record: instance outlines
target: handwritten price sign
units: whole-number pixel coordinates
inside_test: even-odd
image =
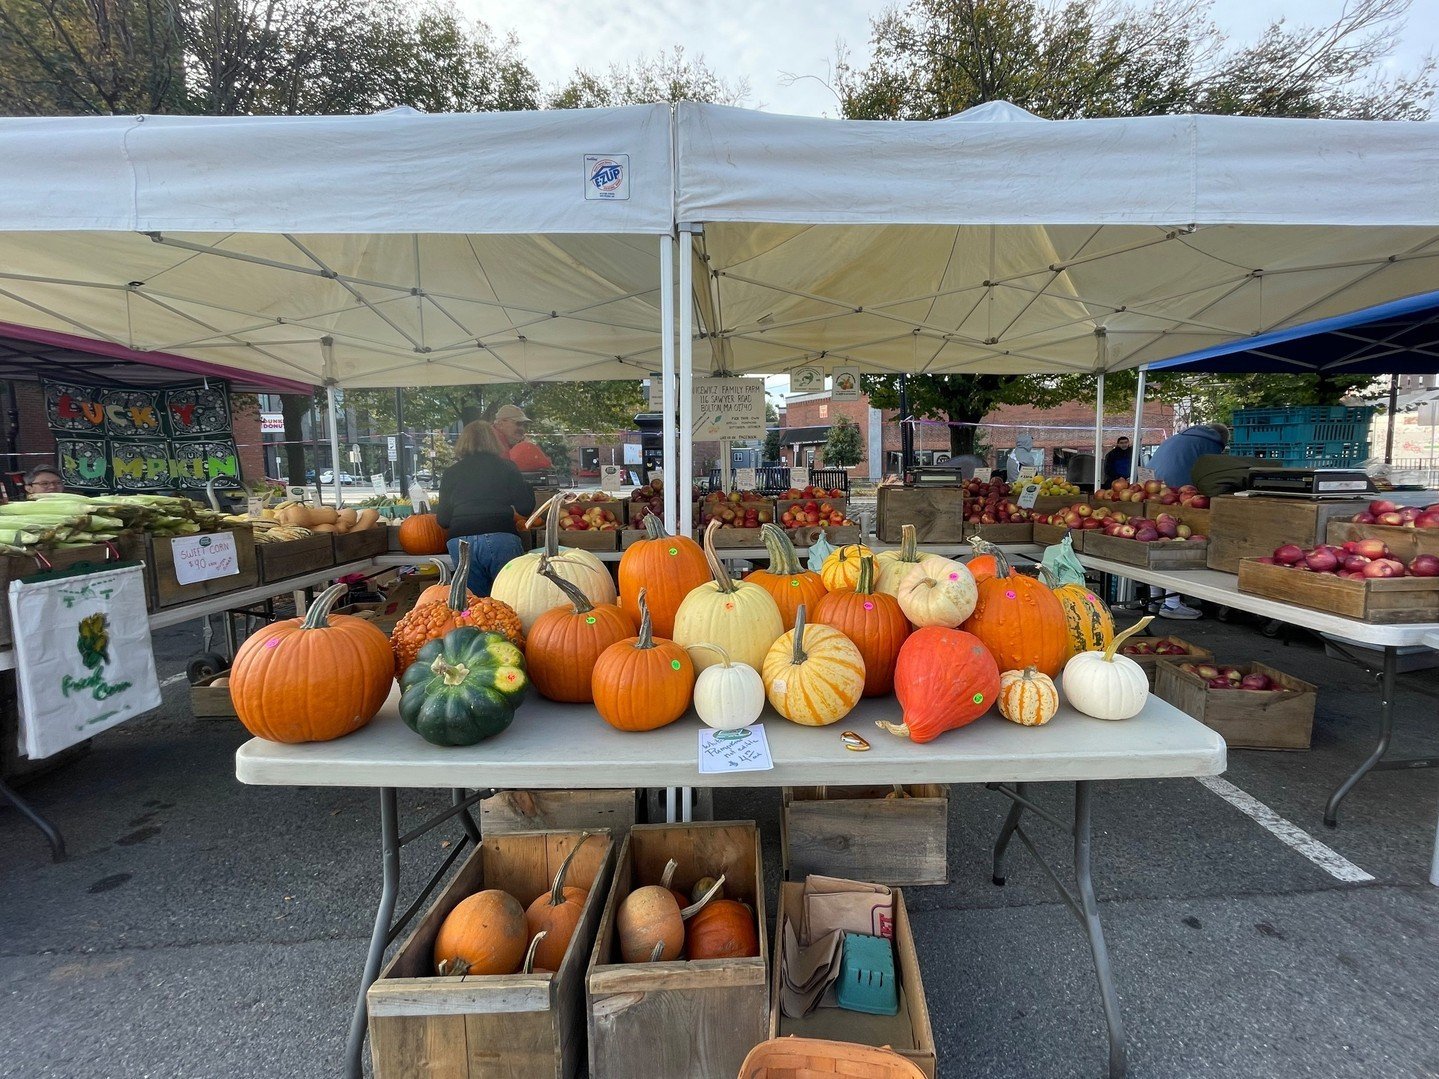
[[[763,725],[757,725],[733,731],[706,730],[699,732],[698,769],[701,774],[710,774],[773,769],[773,765]]]
[[[176,578],[179,584],[187,585],[239,574],[238,556],[234,534],[227,532],[173,538],[171,542]]]

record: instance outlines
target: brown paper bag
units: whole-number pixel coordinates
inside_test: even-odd
[[[808,944],[836,930],[893,939],[893,901],[891,889],[887,886],[809,874],[805,880],[803,943]]]

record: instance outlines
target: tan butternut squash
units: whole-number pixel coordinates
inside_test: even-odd
[[[361,531],[366,530],[376,525],[380,518],[379,509],[367,508],[360,511],[354,525],[350,531]]]
[[[357,522],[358,512],[355,508],[345,508],[338,511],[335,524],[340,532],[347,532],[352,530]]]
[[[318,506],[308,510],[309,520],[308,526],[312,528],[317,525],[335,525],[339,518],[339,512],[336,508],[327,506]]]

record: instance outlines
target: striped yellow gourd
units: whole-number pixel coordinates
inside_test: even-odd
[[[1020,725],[1033,726],[1046,724],[1056,714],[1059,704],[1058,692],[1052,680],[1032,667],[1016,670],[1001,673],[998,703],[1001,716]]]
[[[857,646],[841,631],[826,625],[806,625],[806,608],[802,605],[797,609],[795,627],[773,643],[764,659],[762,676],[769,702],[782,716],[801,725],[820,726],[834,723],[850,712],[862,695],[866,676],[864,660]]]

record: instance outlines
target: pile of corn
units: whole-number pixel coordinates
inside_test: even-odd
[[[29,554],[38,548],[59,549],[116,540],[122,532],[143,530],[157,536],[185,535],[216,527],[222,516],[190,499],[156,495],[82,495],[66,493],[37,494],[31,500],[0,505],[0,554]]]

